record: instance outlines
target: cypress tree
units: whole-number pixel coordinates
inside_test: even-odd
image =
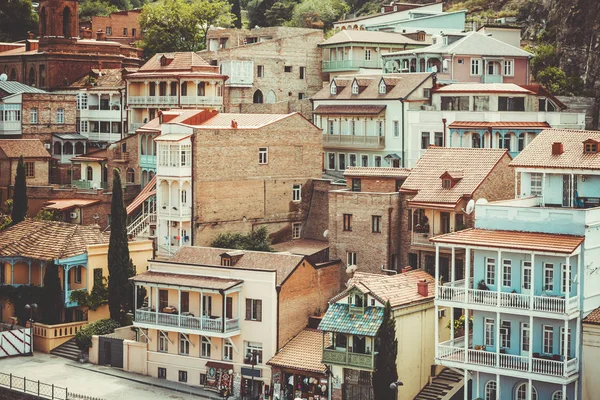
[[[385,306],[383,320],[377,334],[376,340],[379,344],[378,354],[375,359],[375,366],[372,378],[372,383],[375,400],[396,400],[396,394],[394,390],[390,389],[390,384],[398,380],[396,361],[397,355],[397,344],[395,322],[389,301],[387,301]]]
[[[240,28],[242,28],[242,24],[241,9],[240,0],[231,0],[232,4],[231,12],[235,15],[236,19],[234,22],[234,26],[239,29]]]
[[[27,190],[23,156],[20,156],[17,167],[14,186],[13,199],[13,206],[11,215],[12,225],[14,225],[24,220],[26,216],[28,207]]]
[[[132,303],[132,299],[128,298],[130,291],[128,278],[131,270],[131,263],[129,253],[126,220],[126,212],[123,202],[123,195],[120,174],[116,168],[113,172],[113,184],[111,210],[110,239],[108,253],[108,268],[109,272],[108,283],[108,302],[111,319],[118,321],[122,323],[124,320],[124,314],[128,309],[128,305]]]
[[[54,262],[49,262],[45,268],[43,293],[44,301],[40,305],[43,322],[49,324],[55,324],[62,323],[62,311],[64,304],[61,283],[59,278],[58,267]]]

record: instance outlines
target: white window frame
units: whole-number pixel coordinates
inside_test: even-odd
[[[352,166],[357,166],[358,162],[357,154],[353,153],[349,153],[348,155],[347,162],[347,167]],[[354,165],[352,161],[352,160],[354,160]]]
[[[507,320],[502,320],[501,323],[500,340],[501,348],[503,348],[507,349],[511,347],[511,330],[512,326],[511,321]],[[503,333],[503,330],[507,330],[506,334]]]
[[[560,327],[560,356],[564,355],[564,327]],[[567,338],[567,345],[568,347],[567,356],[570,356],[571,352],[571,343],[572,345],[571,338],[572,338],[571,333],[571,328],[568,329]]]
[[[352,94],[354,95],[359,94],[359,86],[357,82],[355,80],[352,85]]]
[[[382,231],[382,216],[380,215],[372,215],[371,222],[372,220],[372,233],[381,233]]]
[[[502,283],[503,287],[512,287],[512,261],[509,259],[503,259],[502,262]]]
[[[485,326],[484,335],[484,345],[487,346],[493,347],[495,343],[495,320],[491,318],[485,318],[484,321],[484,328]]]
[[[542,330],[542,353],[545,354],[553,354],[554,331],[552,326],[548,325],[543,325]]]
[[[245,355],[252,351],[256,351],[259,352],[256,362],[258,364],[262,364],[263,352],[263,347],[262,343],[256,342],[254,342],[244,341],[244,355]]]
[[[87,93],[78,93],[76,97],[77,103],[77,110],[87,110],[88,108],[88,97]]]
[[[232,361],[233,359],[233,346],[229,340],[225,339],[223,339],[223,360],[228,361]]]
[[[381,167],[381,156],[374,155],[376,156],[374,156],[374,161],[373,165],[377,167]],[[377,165],[378,164],[380,165]]]
[[[482,59],[475,58],[471,58],[470,67],[470,76],[481,76],[482,74]]]
[[[379,94],[386,94],[387,92],[387,87],[386,83],[382,80],[381,79],[378,90]]]
[[[347,251],[347,266],[353,265],[357,265],[357,252],[349,251]]]
[[[506,76],[514,76],[514,60],[512,59],[508,60],[504,60],[503,65],[503,75]]]
[[[296,223],[292,223],[292,239],[297,239],[301,238],[301,232],[302,224],[299,222],[294,222]]]
[[[370,61],[371,59],[371,50],[369,49],[365,49],[364,53],[365,61]]]
[[[396,137],[400,137],[400,125],[398,120],[394,120],[393,123],[393,136]]]
[[[65,119],[63,118],[65,117],[64,112],[64,108],[58,108],[57,111],[57,124],[63,124],[65,123]]]
[[[336,168],[336,157],[337,159],[336,153],[328,152],[327,155],[327,169],[330,170],[335,170]],[[333,167],[331,167],[330,162],[331,155],[333,155]]]
[[[337,87],[334,81],[333,80],[330,86],[330,94],[332,95],[336,95],[337,93]]]
[[[33,124],[38,124],[38,108],[34,107],[30,109],[30,123]]]
[[[384,121],[378,120],[380,121],[377,121],[378,136],[382,137],[383,136],[385,135],[384,126]]]
[[[496,263],[495,258],[486,258],[486,274],[485,281],[486,285],[495,285],[496,273],[495,274]]]
[[[158,338],[157,351],[160,352],[168,353],[168,348],[169,342],[168,333],[159,330],[158,333]]]
[[[543,184],[543,174],[541,173],[530,173],[530,194],[532,195],[541,196],[543,191],[542,182]]]
[[[179,333],[179,341],[178,354],[181,355],[189,355],[190,342],[184,333]]]
[[[497,384],[495,380],[490,380],[486,383],[485,388],[485,400],[496,400],[497,396]]]
[[[553,291],[554,289],[554,264],[550,263],[544,263],[544,267],[543,269],[544,273],[543,278],[543,290],[546,291]]]
[[[569,294],[571,291],[571,284],[573,272],[573,265],[569,270],[569,275],[567,279],[567,265],[565,264],[561,264],[561,291],[563,294],[567,293],[567,286],[569,289]]]
[[[552,395],[552,400],[568,400],[568,396],[563,396],[562,390],[556,390]]]
[[[292,190],[292,201],[296,202],[300,202],[302,199],[302,185],[300,184],[294,184]]]
[[[259,150],[259,163],[260,165],[264,165],[268,164],[268,147],[260,147]]]
[[[211,358],[211,345],[210,341],[207,337],[203,336],[201,336],[201,342],[200,357],[203,358]]]
[[[365,154],[362,154],[360,155],[361,159],[361,167],[368,167],[369,165],[369,156]],[[364,161],[366,160],[366,166],[364,162]]]

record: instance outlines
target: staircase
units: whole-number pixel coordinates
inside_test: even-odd
[[[446,368],[438,375],[432,378],[431,383],[424,387],[413,400],[444,400],[448,399],[462,387],[464,383],[464,376],[459,372]]]
[[[145,236],[147,237],[150,231],[150,226],[156,224],[156,213],[141,213],[127,228],[127,233],[134,238],[140,236]]]
[[[75,339],[73,338],[68,341],[50,351],[51,354],[73,360],[78,361],[80,353],[81,352],[75,343]]]

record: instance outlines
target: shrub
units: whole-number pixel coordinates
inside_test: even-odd
[[[113,333],[115,329],[119,327],[119,323],[117,321],[109,319],[102,319],[89,324],[85,326],[80,330],[76,333],[75,338],[76,344],[81,351],[87,351],[91,347],[92,343],[92,335],[103,335]]]

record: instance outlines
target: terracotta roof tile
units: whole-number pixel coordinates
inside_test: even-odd
[[[86,75],[71,84],[70,87],[76,88],[77,87],[85,87],[89,90],[100,90],[107,87],[124,87],[125,84],[122,73],[122,69],[92,69],[91,74],[94,79],[94,86],[89,85],[89,75]]]
[[[402,186],[401,190],[418,191],[410,202],[421,203],[444,203],[453,205],[466,195],[470,197],[504,156],[509,157],[506,149],[453,148],[433,147],[428,148],[419,160]],[[451,188],[443,188],[440,176],[448,171],[463,171],[463,177]]]
[[[596,325],[600,325],[600,307],[595,309],[584,318],[582,322],[585,323]]]
[[[534,140],[511,162],[510,166],[521,167],[563,168],[570,169],[592,169],[596,170],[600,169],[600,153],[590,154],[583,153],[584,147],[583,142],[590,138],[600,142],[600,131],[571,130],[561,129],[547,129],[538,134]],[[559,155],[552,155],[552,143],[559,142],[563,144],[563,153]]]
[[[0,139],[0,148],[8,158],[19,158],[22,154],[24,158],[51,158],[50,154],[41,141],[37,139]]]
[[[226,268],[237,268],[252,269],[270,271],[276,271],[277,279],[277,285],[281,285],[286,278],[291,274],[304,258],[303,256],[284,253],[274,253],[242,250],[243,254],[234,265]],[[191,246],[184,246],[172,257],[167,261],[172,262],[196,265],[221,266],[221,254],[232,251],[231,249],[214,248]]]
[[[236,286],[244,281],[237,279],[227,279],[208,276],[192,275],[168,273],[150,271],[146,271],[129,279],[135,282],[154,283],[181,286],[199,288],[218,290],[226,290]]]
[[[553,234],[532,232],[489,230],[483,229],[472,228],[434,237],[430,239],[433,242],[440,243],[487,247],[551,252],[569,254],[573,253],[584,241],[584,237],[571,235]]]
[[[77,207],[84,207],[95,204],[100,202],[100,200],[86,199],[53,199],[46,202],[43,208],[45,209],[58,210],[65,211]]]
[[[319,105],[313,112],[314,114],[329,115],[327,114],[348,115],[377,115],[386,109],[386,105]]]
[[[269,365],[322,374],[326,373],[326,366],[321,362],[323,352],[322,348],[323,344],[323,332],[313,329],[305,329],[293,338],[272,358],[266,363]],[[330,340],[327,336],[326,341]]]
[[[329,248],[329,243],[326,241],[307,239],[302,238],[300,239],[295,239],[277,244],[272,245],[273,249],[278,252],[287,252],[298,255],[312,255],[321,251]]]
[[[358,283],[362,284],[369,289],[371,293],[385,301],[390,301],[390,305],[394,308],[409,305],[416,302],[433,299],[435,295],[434,277],[422,270],[413,270],[411,271],[394,275],[386,275],[367,273],[357,271],[349,281],[348,286]],[[428,289],[428,296],[424,297],[418,293],[417,282],[424,279],[429,282]]]
[[[191,67],[208,66],[210,65],[208,63],[194,52],[176,52],[172,53],[157,53],[141,67],[139,68],[138,72],[150,71],[173,70],[185,70],[193,68]],[[160,60],[163,55],[173,60],[167,65],[161,67]]]
[[[412,170],[405,168],[379,167],[361,167],[353,166],[347,167],[344,173],[344,177],[374,177],[407,178]]]
[[[546,129],[551,127],[547,122],[510,122],[500,121],[496,122],[478,121],[455,121],[450,124],[447,128],[453,128],[457,129],[461,128],[466,129],[472,128],[481,129],[485,129],[489,128],[493,129],[512,128],[518,129],[525,128],[531,128]]]
[[[28,219],[9,228],[0,233],[0,256],[18,256],[46,261],[63,259],[86,253],[88,245],[109,243],[109,235],[102,233],[98,226],[90,226],[51,221],[40,221]]]
[[[199,129],[253,129],[260,128],[280,120],[290,117],[297,113],[283,114],[264,114],[230,113],[216,113],[216,114],[203,122],[199,124],[190,123],[190,126]],[[182,114],[169,122],[170,123],[177,123],[188,124],[185,120],[191,120],[194,114],[205,112],[202,110],[195,110],[188,112],[182,112]],[[232,128],[232,121],[237,122],[237,128]]]

